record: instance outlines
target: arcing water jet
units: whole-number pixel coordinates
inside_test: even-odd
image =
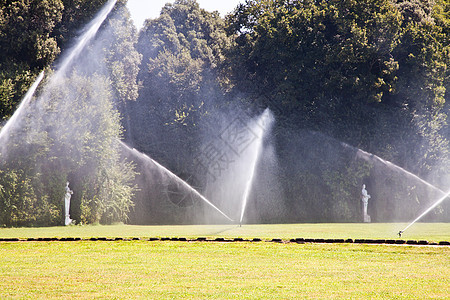
[[[401,231],[399,231],[398,235],[401,236],[401,234],[418,221],[432,210],[450,196],[450,192],[449,192],[443,196],[443,197],[439,199],[432,205],[426,210],[421,214]]]
[[[3,152],[3,148],[7,143],[9,131],[14,127],[19,117],[21,117],[22,113],[26,108],[31,100],[37,88],[42,80],[44,76],[44,72],[41,72],[40,74],[25,95],[22,101],[17,109],[12,116],[5,125],[0,131],[0,147],[2,147],[0,153]]]
[[[57,70],[50,79],[50,83],[66,75],[68,66],[70,66],[74,59],[78,56],[88,43],[96,34],[99,28],[113,8],[117,0],[110,0],[90,23],[86,26],[87,30],[85,32],[79,39],[75,46],[69,50],[69,54],[62,59]],[[2,148],[6,145],[7,133],[16,123],[18,119],[28,105],[39,84],[42,80],[44,76],[44,72],[41,73],[27,92],[18,108],[0,132],[0,144]]]
[[[65,75],[67,69],[75,58],[80,54],[90,40],[95,36],[99,29],[101,25],[114,7],[117,0],[110,0],[100,11],[96,16],[90,23],[86,25],[87,30],[82,34],[73,48],[71,48],[68,54],[61,62],[57,71],[54,75],[52,79],[57,80]]]
[[[131,148],[127,145],[124,142],[120,141],[120,145],[127,151],[132,153],[136,156],[141,158],[145,160],[151,161],[154,165],[165,173],[169,175],[171,179],[178,181],[183,186],[202,200],[217,211],[223,216],[230,221],[233,222],[234,220],[229,217],[202,195],[195,189],[186,182],[177,176],[172,172],[151,158],[143,153],[140,152],[134,148]]]
[[[416,175],[404,169],[399,166],[394,164],[379,157],[377,155],[371,154],[367,152],[360,149],[357,149],[357,153],[363,154],[362,155],[366,160],[370,157],[384,164],[400,171],[413,178],[417,180],[428,187],[444,195],[445,193],[444,191],[419,177]],[[350,147],[352,146],[350,146],[344,143],[346,145]]]
[[[263,113],[255,124],[253,129],[257,138],[254,145],[252,149],[253,153],[252,158],[253,159],[250,164],[250,174],[247,181],[242,199],[241,213],[239,223],[241,226],[243,220],[248,200],[251,190],[253,183],[256,170],[261,154],[263,146],[264,137],[266,133],[272,125],[274,120],[273,116],[270,110],[267,108]]]
[[[399,237],[411,226],[422,218],[437,206],[450,196],[450,192],[446,193],[437,187],[426,181],[414,174],[388,161],[384,160],[377,156],[364,151],[360,149],[356,150],[366,158],[371,157],[377,160],[386,165],[396,169],[417,180],[428,187],[438,192],[444,196],[440,198],[420,215],[407,226],[402,230],[398,232]]]
[[[365,151],[359,148],[350,145],[344,142],[338,141],[331,137],[321,133],[313,131],[313,134],[316,134],[326,138],[326,139],[330,139],[334,140],[339,143],[345,148],[349,148],[357,153],[357,157],[358,156],[365,160],[370,162],[370,160],[377,161],[386,166],[396,170],[415,180],[428,187],[438,192],[442,195],[446,194],[444,191],[416,175],[393,163],[389,161],[385,160],[374,154]]]

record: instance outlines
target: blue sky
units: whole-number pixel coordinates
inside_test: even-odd
[[[128,6],[129,10],[137,28],[140,29],[142,26],[145,19],[158,17],[161,9],[166,3],[172,3],[175,1],[165,0],[128,0]],[[244,3],[244,0],[197,0],[200,6],[208,11],[218,11],[222,17],[223,16],[234,9],[240,2]]]

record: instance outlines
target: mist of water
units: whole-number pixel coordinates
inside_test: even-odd
[[[367,152],[363,150],[349,145],[343,142],[340,143],[345,147],[350,148],[351,148],[356,151],[358,156],[366,160],[367,161],[373,160],[377,161],[390,168],[399,171],[405,175],[409,177],[438,192],[442,195],[446,194],[444,191],[416,175],[393,163],[389,161],[385,160],[374,154]]]
[[[400,171],[409,177],[413,178],[426,186],[438,192],[443,196],[435,202],[402,230],[400,231],[400,235],[415,223],[421,219],[450,196],[450,192],[444,192],[439,188],[426,181],[414,174],[400,167],[373,154],[367,152],[357,148],[357,153],[361,156],[365,158],[366,160],[370,158],[378,161],[389,167]],[[347,147],[352,147],[350,146],[344,143]]]
[[[241,225],[243,220],[248,200],[252,187],[257,167],[262,150],[263,146],[264,136],[265,134],[271,126],[274,120],[273,116],[268,107],[263,113],[257,122],[253,127],[253,131],[254,131],[257,137],[255,145],[252,149],[254,153],[251,154],[252,160],[249,165],[249,169],[250,171],[248,179],[246,183],[245,188],[242,199],[241,212],[239,222]]]
[[[110,0],[101,10],[91,22],[86,26],[87,30],[83,33],[73,47],[68,50],[68,54],[62,57],[55,73],[51,76],[47,85],[50,86],[54,85],[59,79],[64,78],[67,74],[68,68],[80,54],[86,46],[88,42],[90,42],[96,34],[101,25],[113,8],[117,0]],[[40,74],[27,92],[18,108],[0,131],[0,153],[4,153],[8,137],[20,118],[23,118],[23,114],[26,110],[37,88],[44,76],[44,71]]]
[[[23,112],[28,106],[37,88],[42,80],[44,76],[44,72],[41,72],[40,74],[25,95],[19,106],[16,110],[13,115],[8,121],[5,125],[0,131],[0,147],[1,153],[5,149],[2,149],[7,143],[9,132],[14,128],[20,117],[22,117]]]
[[[98,31],[100,27],[115,5],[117,0],[110,0],[103,7],[96,16],[90,23],[86,25],[87,30],[80,36],[74,47],[70,49],[68,53],[61,62],[58,67],[57,71],[52,78],[54,80],[58,80],[66,74],[68,68],[77,56],[78,57],[88,43],[95,36]]]
[[[450,192],[449,192],[439,199],[432,205],[421,214],[414,220],[409,224],[402,230],[401,229],[400,234],[407,230],[410,227],[426,215],[450,196]]]
[[[242,198],[236,196],[234,201],[242,200],[239,203],[233,202],[233,211],[239,213],[239,223],[242,224],[247,207],[248,201],[254,187],[258,166],[261,162],[264,145],[264,137],[269,130],[274,120],[270,110],[266,109],[262,115],[254,122],[248,124],[252,131],[257,138],[248,149],[239,165],[246,171],[241,173],[230,176],[230,180],[241,181],[244,186]],[[57,70],[49,80],[49,85],[67,76],[69,68],[73,65],[77,58],[86,46],[94,37],[102,24],[115,5],[116,0],[109,0],[108,2],[97,15],[86,27],[87,29],[63,58],[57,66]],[[398,166],[375,155],[343,143],[340,143],[344,146],[355,150],[358,156],[367,161],[376,161],[411,178],[420,183],[444,195],[418,217],[407,226],[402,232],[406,230],[415,223],[450,196],[450,193],[446,193],[437,187],[414,174]],[[148,156],[130,147],[124,143],[120,142],[123,148],[141,159],[152,163],[155,167],[185,188],[188,192],[194,194],[208,205],[218,212],[229,221],[233,220],[194,188],[169,170]],[[45,75],[41,73],[26,94],[18,108],[10,119],[0,131],[0,151],[2,151],[12,131],[26,110],[36,90]],[[241,188],[236,192],[241,194]],[[214,197],[207,197],[216,200]],[[237,186],[236,182],[233,187]]]
[[[152,162],[155,166],[166,174],[173,180],[178,182],[190,192],[191,192],[206,203],[213,208],[228,220],[233,222],[234,220],[229,217],[217,207],[191,186],[172,172],[154,160],[145,154],[140,152],[134,148],[131,148],[127,145],[124,142],[120,141],[121,146],[127,151],[133,153],[137,157],[143,160]]]

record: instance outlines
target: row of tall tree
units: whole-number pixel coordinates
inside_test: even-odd
[[[390,161],[444,189],[448,189],[450,128],[449,124],[450,92],[450,0],[331,0],[327,1],[247,0],[223,19],[217,12],[204,11],[195,0],[179,0],[164,6],[158,18],[147,21],[139,32],[134,29],[123,1],[119,1],[115,12],[124,14],[124,18],[110,17],[97,39],[101,46],[91,47],[91,54],[107,49],[102,58],[106,63],[116,110],[120,111],[125,141],[154,158],[198,187],[204,182],[195,170],[196,157],[201,153],[205,142],[219,134],[228,124],[219,122],[219,114],[230,115],[238,110],[252,113],[266,107],[271,108],[277,121],[273,132],[283,193],[283,206],[291,207],[285,221],[357,221],[360,214],[359,205],[354,205],[354,199],[359,199],[360,185],[367,180],[369,189],[381,189],[383,172],[369,164],[342,163],[333,165],[341,150],[325,157],[309,154],[308,150],[318,153],[349,144]],[[77,1],[55,0],[51,1],[7,1],[0,8],[0,116],[5,121],[10,117],[33,80],[42,69],[51,67],[57,56],[69,46],[83,24],[89,20],[105,1]],[[429,201],[422,200],[423,193],[411,192],[417,182],[404,182],[396,178],[406,191],[395,195],[394,188],[378,193],[378,220],[387,220],[390,211],[395,210],[399,213],[388,218],[411,218]],[[141,215],[153,216],[154,202],[138,198],[133,201],[139,205]],[[9,169],[1,171],[10,176],[19,176],[27,168],[19,168],[13,172]],[[7,194],[14,188],[7,188],[7,183],[1,183],[4,198],[13,199]],[[274,221],[267,212],[260,215],[262,221]],[[300,164],[299,152],[312,161]],[[138,223],[153,223],[153,219],[141,217]],[[376,199],[372,199],[371,209],[375,212]],[[108,221],[125,220],[122,213],[122,218],[109,218]],[[89,199],[96,199],[98,193],[94,191]],[[85,221],[94,222],[103,218],[97,217]],[[399,198],[414,199],[412,204]],[[122,211],[127,212],[133,205],[128,205]],[[17,198],[26,199],[18,191]]]
[[[205,180],[196,180],[195,161],[202,154],[205,137],[216,136],[233,121],[235,111],[229,107],[251,108],[268,107],[276,114],[275,142],[283,188],[280,205],[291,208],[279,221],[358,221],[361,217],[360,193],[363,182],[374,192],[369,206],[374,220],[410,220],[441,195],[428,190],[405,172],[394,175],[388,165],[375,167],[365,159],[350,158],[341,148],[355,147],[349,153],[353,155],[358,148],[379,156],[429,181],[443,190],[448,190],[449,150],[449,9],[449,1],[299,1],[272,0],[268,1],[246,1],[223,19],[216,14],[203,11],[195,1],[177,1],[164,7],[159,18],[147,21],[139,34],[138,51],[144,56],[138,78],[143,86],[136,102],[130,103],[133,122],[128,130],[129,140],[137,148],[153,156],[196,186],[205,186]],[[216,111],[227,111],[228,123],[217,126]],[[269,207],[260,217],[263,221],[273,220],[270,215],[274,208]],[[444,219],[449,217],[448,208],[434,213]],[[149,213],[154,207],[154,202],[143,199]],[[265,199],[255,196],[262,206]],[[253,220],[259,221],[256,213]]]
[[[449,187],[449,71],[449,1],[403,1],[382,0],[378,1],[248,1],[227,18],[227,31],[236,37],[229,62],[233,81],[239,90],[249,92],[248,96],[276,110],[279,128],[278,151],[283,158],[283,151],[293,151],[285,147],[295,134],[282,128],[307,129],[319,132],[382,157],[437,185],[446,192]],[[361,174],[356,181],[350,164],[333,171],[329,160],[324,163],[317,157],[320,171],[312,172],[307,169],[299,174],[286,190],[287,198],[299,203],[322,199],[322,204],[312,205],[319,212],[311,213],[312,219],[358,220],[360,212],[352,199],[358,199],[361,184],[365,181],[373,192],[370,206],[375,220],[409,220],[418,214],[439,195],[416,191],[424,187],[411,182],[406,174],[398,174],[393,181],[388,168],[375,175],[374,170]],[[292,159],[281,160],[287,170],[291,169]],[[334,214],[319,215],[331,208]],[[445,213],[448,217],[448,204]]]
[[[228,32],[236,36],[236,44],[232,51],[231,67],[238,71],[231,72],[238,89],[248,91],[248,87],[255,87],[251,95],[302,127],[312,128],[394,161],[423,176],[440,167],[443,159],[448,158],[448,104],[448,100],[449,26],[449,1],[403,1],[381,0],[377,1],[248,1],[228,17]]]
[[[68,180],[74,192],[71,199],[70,216],[78,223],[109,223],[126,221],[133,204],[134,178],[135,174],[133,163],[122,159],[119,142],[123,133],[119,109],[124,101],[136,99],[137,93],[136,76],[141,57],[134,48],[136,41],[136,31],[130,19],[124,2],[118,2],[95,38],[78,57],[73,57],[64,71],[58,71],[66,51],[79,41],[73,38],[79,34],[83,26],[91,20],[105,1],[10,1],[1,8],[2,23],[1,34],[4,39],[1,44],[2,55],[3,97],[3,116],[6,120],[13,111],[8,102],[17,105],[22,95],[16,88],[34,80],[36,73],[44,69],[47,76],[41,83],[32,100],[12,126],[2,135],[0,157],[0,223],[7,226],[62,225],[64,218],[64,186]],[[60,52],[64,55],[59,60],[55,60]]]

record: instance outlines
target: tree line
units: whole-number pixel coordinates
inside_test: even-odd
[[[104,104],[114,103],[111,114],[120,114],[120,118],[114,117],[112,137],[122,138],[134,147],[148,154],[195,185],[201,185],[203,181],[195,175],[195,162],[204,142],[203,137],[213,135],[219,111],[233,111],[233,107],[271,108],[277,121],[273,132],[285,207],[292,207],[289,221],[358,221],[359,209],[352,202],[358,195],[363,180],[368,182],[368,189],[386,189],[377,200],[378,221],[395,211],[400,218],[409,218],[426,203],[413,183],[396,183],[408,185],[404,194],[395,193],[378,179],[389,175],[369,163],[355,164],[353,156],[341,165],[333,164],[343,145],[353,145],[352,155],[359,148],[392,162],[444,189],[448,189],[449,152],[450,28],[450,0],[361,0],[296,1],[288,0],[247,0],[225,17],[202,9],[195,0],[178,0],[164,6],[158,18],[147,21],[138,33],[132,24],[124,2],[120,1],[97,37],[105,52],[102,57],[107,66],[107,79],[111,88],[111,99],[105,99]],[[58,55],[70,46],[82,25],[86,24],[106,1],[82,1],[55,0],[51,1],[5,1],[0,8],[0,118],[8,120],[34,79],[43,69],[51,70]],[[57,175],[51,167],[48,174],[61,177],[53,184],[40,180],[27,183],[32,158],[28,164],[1,164],[0,205],[3,214],[0,223],[9,225],[30,224],[36,221],[19,215],[13,220],[9,219],[12,205],[21,213],[34,211],[53,211],[41,203],[53,204],[54,217],[46,216],[44,224],[60,223],[60,183],[68,179],[69,171]],[[126,221],[134,204],[144,211],[151,211],[153,203],[133,198],[132,188],[125,193],[126,204],[118,207],[120,212],[112,217],[108,209],[99,210],[111,197],[107,195],[100,199],[98,189],[79,193],[75,217],[86,222]],[[132,166],[113,170],[120,188],[132,187]],[[94,146],[93,153],[108,153],[119,161],[117,144]],[[110,176],[97,180],[102,173],[92,172],[91,183],[81,181],[77,189],[91,185],[102,186]],[[38,190],[36,182],[43,186],[57,186],[55,191]],[[300,161],[299,152],[314,162]],[[83,73],[75,76],[73,80],[85,81]],[[403,202],[403,198],[414,199],[415,203]],[[259,217],[264,221],[271,220],[262,213]],[[154,222],[150,219],[138,220],[134,222]]]

